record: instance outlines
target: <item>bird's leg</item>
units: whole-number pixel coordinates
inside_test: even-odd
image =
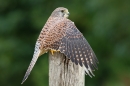
[[[54,50],[51,50],[51,54],[54,55]]]
[[[52,55],[54,55],[54,52],[59,52],[59,50],[54,50],[52,49],[50,50]]]

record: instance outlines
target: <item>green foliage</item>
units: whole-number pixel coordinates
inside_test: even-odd
[[[130,4],[129,6],[130,0],[85,0],[66,0],[62,1],[55,0],[49,1],[51,0],[0,0],[0,86],[20,86],[21,82],[32,57],[35,44],[35,42],[39,34],[47,19],[55,8],[62,6],[68,8],[71,15],[70,15],[69,19],[75,22],[75,23],[78,28],[84,35],[88,41],[95,52],[100,63],[98,64],[99,69],[93,73],[97,76],[92,79],[86,75],[86,86],[128,86],[130,83],[130,57],[129,59],[130,53]],[[39,58],[31,74],[27,80],[23,85],[26,86],[48,86],[48,53]]]

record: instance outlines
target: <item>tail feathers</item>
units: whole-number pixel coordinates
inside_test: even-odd
[[[89,65],[88,64],[88,68],[86,68],[83,64],[83,66],[85,70],[85,74],[90,76],[92,79],[92,76],[95,76],[92,71]]]
[[[38,58],[40,54],[40,49],[35,49],[33,57],[29,66],[23,79],[21,84],[23,84],[26,80],[30,74]]]

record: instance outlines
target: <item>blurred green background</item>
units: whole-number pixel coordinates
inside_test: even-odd
[[[58,7],[65,7],[69,9],[70,15],[69,19],[75,22],[75,23],[78,28],[84,35],[90,44],[94,51],[100,63],[98,64],[99,69],[93,73],[96,75],[93,79],[86,75],[86,81],[85,79],[86,86],[130,86],[130,0],[63,0],[7,0],[0,0],[0,86],[21,86],[21,82],[32,58],[33,53],[36,40],[42,28],[53,10]],[[27,80],[22,86],[48,86],[48,53],[39,58],[31,74]]]

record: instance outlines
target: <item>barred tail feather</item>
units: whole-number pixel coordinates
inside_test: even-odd
[[[21,84],[23,84],[26,80],[30,74],[39,56],[41,51],[38,47],[38,43],[36,43],[34,54],[29,66],[26,72]]]

